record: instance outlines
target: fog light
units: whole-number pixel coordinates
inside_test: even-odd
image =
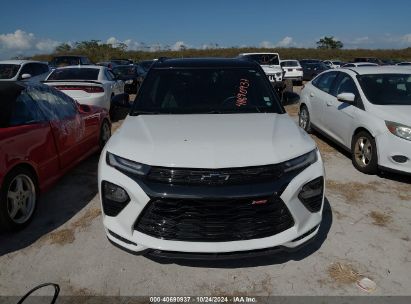
[[[103,210],[106,215],[111,216],[117,216],[124,208],[130,200],[130,199],[126,191],[121,187],[106,181],[102,181],[102,198]]]
[[[324,186],[324,178],[321,176],[309,182],[303,186],[298,196],[301,201],[310,212],[316,212],[320,211],[322,203],[323,198]]]
[[[125,190],[122,188],[114,184],[107,182],[103,182],[103,194],[105,197],[107,199],[122,203],[126,202],[129,198]]]

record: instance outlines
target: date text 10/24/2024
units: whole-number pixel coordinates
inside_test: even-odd
[[[240,296],[230,296],[232,297],[224,296],[197,296],[193,297],[187,296],[160,296],[156,297],[150,297],[149,299],[150,303],[257,303],[256,297]]]

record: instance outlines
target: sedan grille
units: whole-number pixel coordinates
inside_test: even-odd
[[[174,199],[155,199],[151,200],[141,214],[135,224],[135,230],[156,238],[170,240],[200,242],[217,242],[247,240],[268,237],[277,234],[290,228],[294,225],[294,221],[289,211],[279,196],[273,196],[268,198],[251,198],[216,200]]]
[[[177,168],[152,167],[147,177],[149,181],[172,184],[189,185],[224,185],[247,184],[274,181],[280,178],[283,174],[283,167],[280,165],[268,165],[264,166],[249,167],[237,168],[213,169],[199,169]]]

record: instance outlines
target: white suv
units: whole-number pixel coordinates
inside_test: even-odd
[[[298,60],[282,60],[281,62],[281,66],[284,72],[284,79],[288,79],[294,82],[298,85],[302,85],[303,79],[303,69]]]
[[[256,61],[262,68],[272,84],[277,87],[283,86],[283,77],[284,73],[281,67],[280,62],[280,57],[278,53],[241,53],[238,57],[244,57]]]
[[[324,170],[322,160],[314,142],[309,135],[295,124],[285,112],[260,66],[255,62],[236,59],[161,59],[153,64],[124,123],[105,146],[100,158],[98,174],[99,193],[102,204],[103,220],[108,240],[127,250],[159,256],[188,255],[199,257],[210,254],[229,253],[275,248],[294,249],[298,248],[316,235],[321,222],[324,197]]]
[[[314,129],[318,130],[352,153],[352,161],[354,166],[362,172],[370,174],[377,173],[379,167],[400,172],[411,173],[411,70],[399,67],[376,67],[342,68],[338,70],[331,70],[318,75],[311,83],[307,83],[301,94],[301,102],[299,118],[299,125],[307,131]]]

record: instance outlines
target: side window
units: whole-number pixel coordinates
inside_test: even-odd
[[[25,64],[21,70],[19,77],[20,79],[23,74],[31,74],[29,75],[35,76],[35,72],[34,67],[32,63],[27,63],[29,64]]]
[[[76,106],[73,101],[69,98],[63,93],[57,90],[50,88],[42,86],[32,86],[29,91],[30,96],[36,101],[41,109],[48,120],[56,120],[65,119],[73,117],[77,114],[77,110]]]
[[[353,80],[348,74],[344,73],[340,73],[339,77],[337,79],[336,84],[333,90],[333,95],[336,96],[339,94],[344,93],[352,93],[356,96],[358,96],[358,91],[354,81]]]
[[[337,75],[337,72],[329,72],[324,74],[323,74],[313,80],[312,84],[319,89],[327,93],[330,93],[332,88],[333,83]]]
[[[91,63],[89,59],[85,57],[81,57],[80,60],[81,60],[81,64],[86,65],[92,64]]]
[[[114,81],[115,76],[114,78],[113,76],[115,75],[107,69],[106,68],[104,73],[107,79],[107,80],[112,81]]]
[[[114,79],[115,81],[116,77],[112,71],[109,70],[107,71],[113,81]]]
[[[31,124],[40,122],[45,120],[44,116],[36,103],[24,89],[19,96],[13,104],[10,120],[10,124],[11,126]]]
[[[43,66],[45,65],[37,63],[36,63],[34,64],[33,65],[33,71],[34,69],[32,76],[35,76],[40,75],[44,73],[45,73],[44,70]]]

